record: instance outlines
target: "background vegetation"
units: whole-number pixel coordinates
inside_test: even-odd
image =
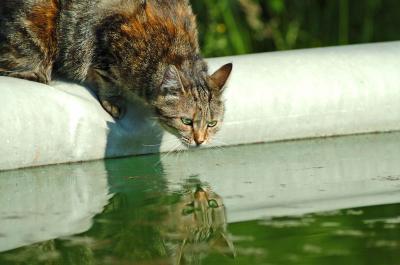
[[[192,0],[192,6],[198,18],[201,44],[204,57],[208,57],[257,52],[338,45],[396,40],[400,40],[400,0],[360,0],[356,1],[346,0]]]

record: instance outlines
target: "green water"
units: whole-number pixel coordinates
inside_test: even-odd
[[[229,224],[229,230],[232,235],[237,255],[235,259],[218,253],[206,253],[202,264],[337,264],[341,262],[345,264],[399,264],[400,238],[400,204],[360,208],[320,214],[314,214],[296,218],[279,218],[266,221],[261,220]],[[156,228],[142,224],[143,218],[147,218],[157,210],[157,206],[147,200],[130,202],[112,213],[106,212],[98,215],[95,219],[93,227],[87,232],[69,238],[46,241],[0,254],[0,264],[167,264],[168,259],[164,259],[156,248],[160,239],[154,236]],[[140,211],[135,207],[141,207]],[[111,202],[116,203],[117,199]]]
[[[171,210],[193,183],[206,186],[218,193],[226,206],[228,240],[233,243],[233,248],[223,250],[209,246],[213,237],[194,244],[191,254],[194,264],[260,264],[400,264],[400,188],[398,135],[387,135],[298,142],[198,151],[188,153],[138,157],[31,169],[0,173],[0,265],[17,264],[119,264],[171,264],[170,253],[166,244],[167,235],[162,231]]]

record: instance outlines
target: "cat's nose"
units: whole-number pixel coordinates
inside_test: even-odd
[[[199,146],[204,143],[204,139],[200,140],[195,140],[197,146]]]
[[[205,191],[201,189],[201,190],[196,191],[195,196],[196,199],[199,200],[207,200],[207,195]]]
[[[195,133],[194,138],[196,145],[198,146],[204,143],[205,141],[205,134],[203,133]]]

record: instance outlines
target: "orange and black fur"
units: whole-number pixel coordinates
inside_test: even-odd
[[[103,107],[115,118],[120,118],[124,113],[126,92],[131,93],[145,100],[155,111],[162,126],[177,136],[187,145],[199,145],[207,141],[219,128],[223,118],[224,108],[221,96],[223,89],[232,69],[232,64],[226,64],[212,75],[208,75],[207,66],[200,54],[199,50],[195,17],[187,0],[0,0],[0,75],[9,76],[47,83],[56,75],[86,84],[94,89]]]

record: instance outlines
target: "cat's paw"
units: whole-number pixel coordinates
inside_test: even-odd
[[[45,75],[45,74],[34,72],[13,72],[9,74],[8,75],[8,76],[16,78],[28,80],[41,83],[48,84],[49,84],[50,78]]]
[[[121,104],[117,104],[108,100],[101,100],[101,104],[106,111],[115,119],[121,119],[125,114],[126,110],[125,106]]]

